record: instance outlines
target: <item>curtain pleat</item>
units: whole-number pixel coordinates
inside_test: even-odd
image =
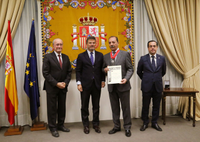
[[[12,21],[11,22],[11,26],[10,24],[11,30],[11,36],[14,37],[20,19],[24,4],[25,0],[0,0],[0,64],[3,59],[5,55],[6,51],[7,36],[7,32],[8,20]]]
[[[32,122],[30,118],[30,104],[29,99],[25,93],[23,88],[24,80],[24,75],[26,63],[28,46],[32,18],[36,19],[35,20],[36,38],[36,45],[38,69],[38,74],[40,93],[40,100],[41,104],[40,109],[40,120],[46,122],[47,122],[47,114],[46,93],[43,88],[44,79],[42,75],[42,57],[41,34],[39,30],[41,26],[39,21],[40,17],[40,5],[39,7],[40,0],[26,0],[24,6],[21,18],[15,35],[13,39],[13,45],[15,62],[16,74],[17,87],[19,104],[18,116],[18,120],[16,122],[20,125],[32,125]],[[141,56],[148,53],[147,42],[152,39],[157,40],[151,25],[149,19],[144,2],[144,0],[134,0],[134,11],[135,39],[135,66],[134,73],[130,81],[132,88],[130,93],[131,115],[132,118],[141,118],[142,102],[141,81],[136,73],[137,64]],[[69,85],[66,102],[66,117],[65,122],[81,122],[80,111],[81,104],[80,99],[80,93],[77,89],[76,84],[75,72],[72,73],[72,78]],[[0,64],[0,85],[0,94],[0,126],[9,126],[6,113],[4,107],[4,95],[5,65],[4,60]],[[112,120],[112,112],[110,106],[109,95],[106,87],[101,90],[100,111],[100,120]],[[170,80],[170,85],[172,86],[181,87],[182,77],[172,66],[166,58],[167,66],[167,72],[163,79],[164,80]],[[177,113],[178,103],[179,97],[167,97],[166,100],[166,115],[173,115]],[[163,55],[163,50],[159,48],[158,51],[159,54]],[[92,110],[91,104],[89,110],[91,114]],[[92,120],[92,115],[89,116],[90,119]],[[152,111],[150,107],[150,116]],[[36,2],[39,4],[37,8]],[[162,110],[160,108],[160,115]],[[70,32],[65,34],[71,34]]]
[[[200,80],[199,71],[200,67],[199,58],[199,52],[200,46],[199,42],[200,28],[200,23],[199,21],[200,17],[199,12],[200,14],[200,7],[199,0],[145,0],[145,3],[147,10],[153,29],[161,47],[165,53],[168,59],[175,69],[182,74],[184,78],[182,87],[187,88],[194,88],[200,91]],[[179,101],[179,110],[182,114],[185,119],[188,111],[188,98],[181,97]],[[197,109],[196,110],[196,120],[200,120],[200,97],[197,93],[196,105]],[[191,104],[191,111],[193,107]],[[191,115],[192,117],[192,110]]]

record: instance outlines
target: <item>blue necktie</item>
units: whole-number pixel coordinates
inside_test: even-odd
[[[155,59],[155,56],[151,56],[152,58],[152,65],[154,72],[156,69],[155,62],[154,57]]]
[[[90,58],[92,65],[94,65],[93,54],[93,52],[89,53],[91,54]]]

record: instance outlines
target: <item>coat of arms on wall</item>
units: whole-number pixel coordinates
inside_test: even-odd
[[[95,0],[91,1],[73,0],[41,0],[41,7],[42,39],[42,45],[43,55],[53,52],[53,46],[52,41],[56,38],[61,38],[64,44],[63,53],[68,55],[73,68],[77,67],[76,66],[76,59],[78,55],[83,52],[86,48],[86,38],[91,35],[96,37],[96,51],[106,54],[110,51],[109,44],[105,39],[111,36],[117,36],[119,40],[119,49],[129,52],[132,58],[133,63],[134,65],[134,13],[133,15],[134,10],[133,1],[129,0],[112,1],[108,0]]]
[[[79,33],[77,31],[77,26],[75,24],[71,27],[73,27],[73,33],[71,34],[73,38],[72,40],[73,44],[72,50],[78,50],[78,41],[77,43],[78,35],[79,35],[79,44],[81,48],[86,49],[87,49],[86,44],[86,40],[88,36],[94,36],[96,39],[96,44],[95,48],[97,48],[99,45],[99,34],[100,36],[101,41],[101,45],[100,49],[106,49],[106,48],[105,44],[106,40],[105,36],[107,35],[105,32],[105,27],[102,23],[101,26],[101,30],[99,33],[99,27],[94,25],[98,22],[98,19],[95,17],[89,16],[89,12],[88,15],[84,17],[79,18],[79,22],[84,26],[79,26]]]

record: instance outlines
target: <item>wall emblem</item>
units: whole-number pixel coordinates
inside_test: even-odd
[[[73,42],[73,46],[72,49],[74,50],[78,50],[78,42],[77,44],[78,36],[79,35],[79,44],[81,48],[86,49],[87,49],[86,42],[86,40],[88,36],[92,36],[96,37],[96,44],[95,48],[97,48],[99,45],[99,37],[101,40],[101,45],[100,49],[106,49],[105,42],[107,39],[104,37],[108,34],[105,33],[105,27],[102,23],[101,26],[101,32],[99,32],[99,27],[94,25],[97,23],[98,19],[95,17],[89,16],[89,12],[88,15],[84,17],[79,18],[79,22],[84,26],[80,26],[79,29],[79,33],[77,31],[77,26],[75,25],[71,26],[73,27],[73,33],[70,35],[73,37],[72,42]]]

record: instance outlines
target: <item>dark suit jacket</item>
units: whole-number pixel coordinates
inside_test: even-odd
[[[120,51],[117,56],[116,58],[115,65],[121,65],[122,71],[122,80],[123,78],[127,79],[127,82],[124,84],[116,84],[118,91],[122,92],[127,91],[131,89],[130,83],[129,81],[133,73],[133,68],[131,60],[131,57],[129,53],[125,51],[120,50]],[[111,66],[111,60],[110,53],[109,53],[105,55],[104,56],[104,62],[103,69],[107,67],[107,66]],[[111,92],[112,92],[113,88],[113,84],[108,84],[108,91]]]
[[[103,54],[99,52],[95,51],[95,62],[93,66],[91,62],[91,61],[87,52],[87,51],[84,52],[78,55],[77,61],[76,72],[76,81],[80,81],[83,88],[83,90],[89,90],[92,85],[94,79],[96,87],[100,90],[101,88],[101,82],[104,81],[105,81],[105,76],[103,72],[102,73],[103,58]]]
[[[149,54],[145,54],[147,55],[142,56],[138,64],[137,71],[138,76],[139,76],[142,81],[141,90],[144,92],[149,92],[151,89],[153,85],[154,82],[155,84],[156,90],[157,92],[161,92],[163,91],[163,87],[162,78],[165,74],[166,72],[166,66],[165,57],[158,54],[156,54],[156,58],[157,66],[155,71],[154,72],[151,63]]]
[[[70,62],[68,56],[64,54],[62,54],[62,62],[63,60],[62,68],[61,68],[58,60],[54,52],[53,52],[44,56],[43,65],[42,69],[44,78],[45,78],[44,87],[44,88],[47,92],[48,93],[57,93],[60,89],[56,86],[58,82],[64,82],[66,83],[66,87],[63,89],[62,89],[65,93],[67,92],[67,88],[71,78],[71,73],[72,71]]]

